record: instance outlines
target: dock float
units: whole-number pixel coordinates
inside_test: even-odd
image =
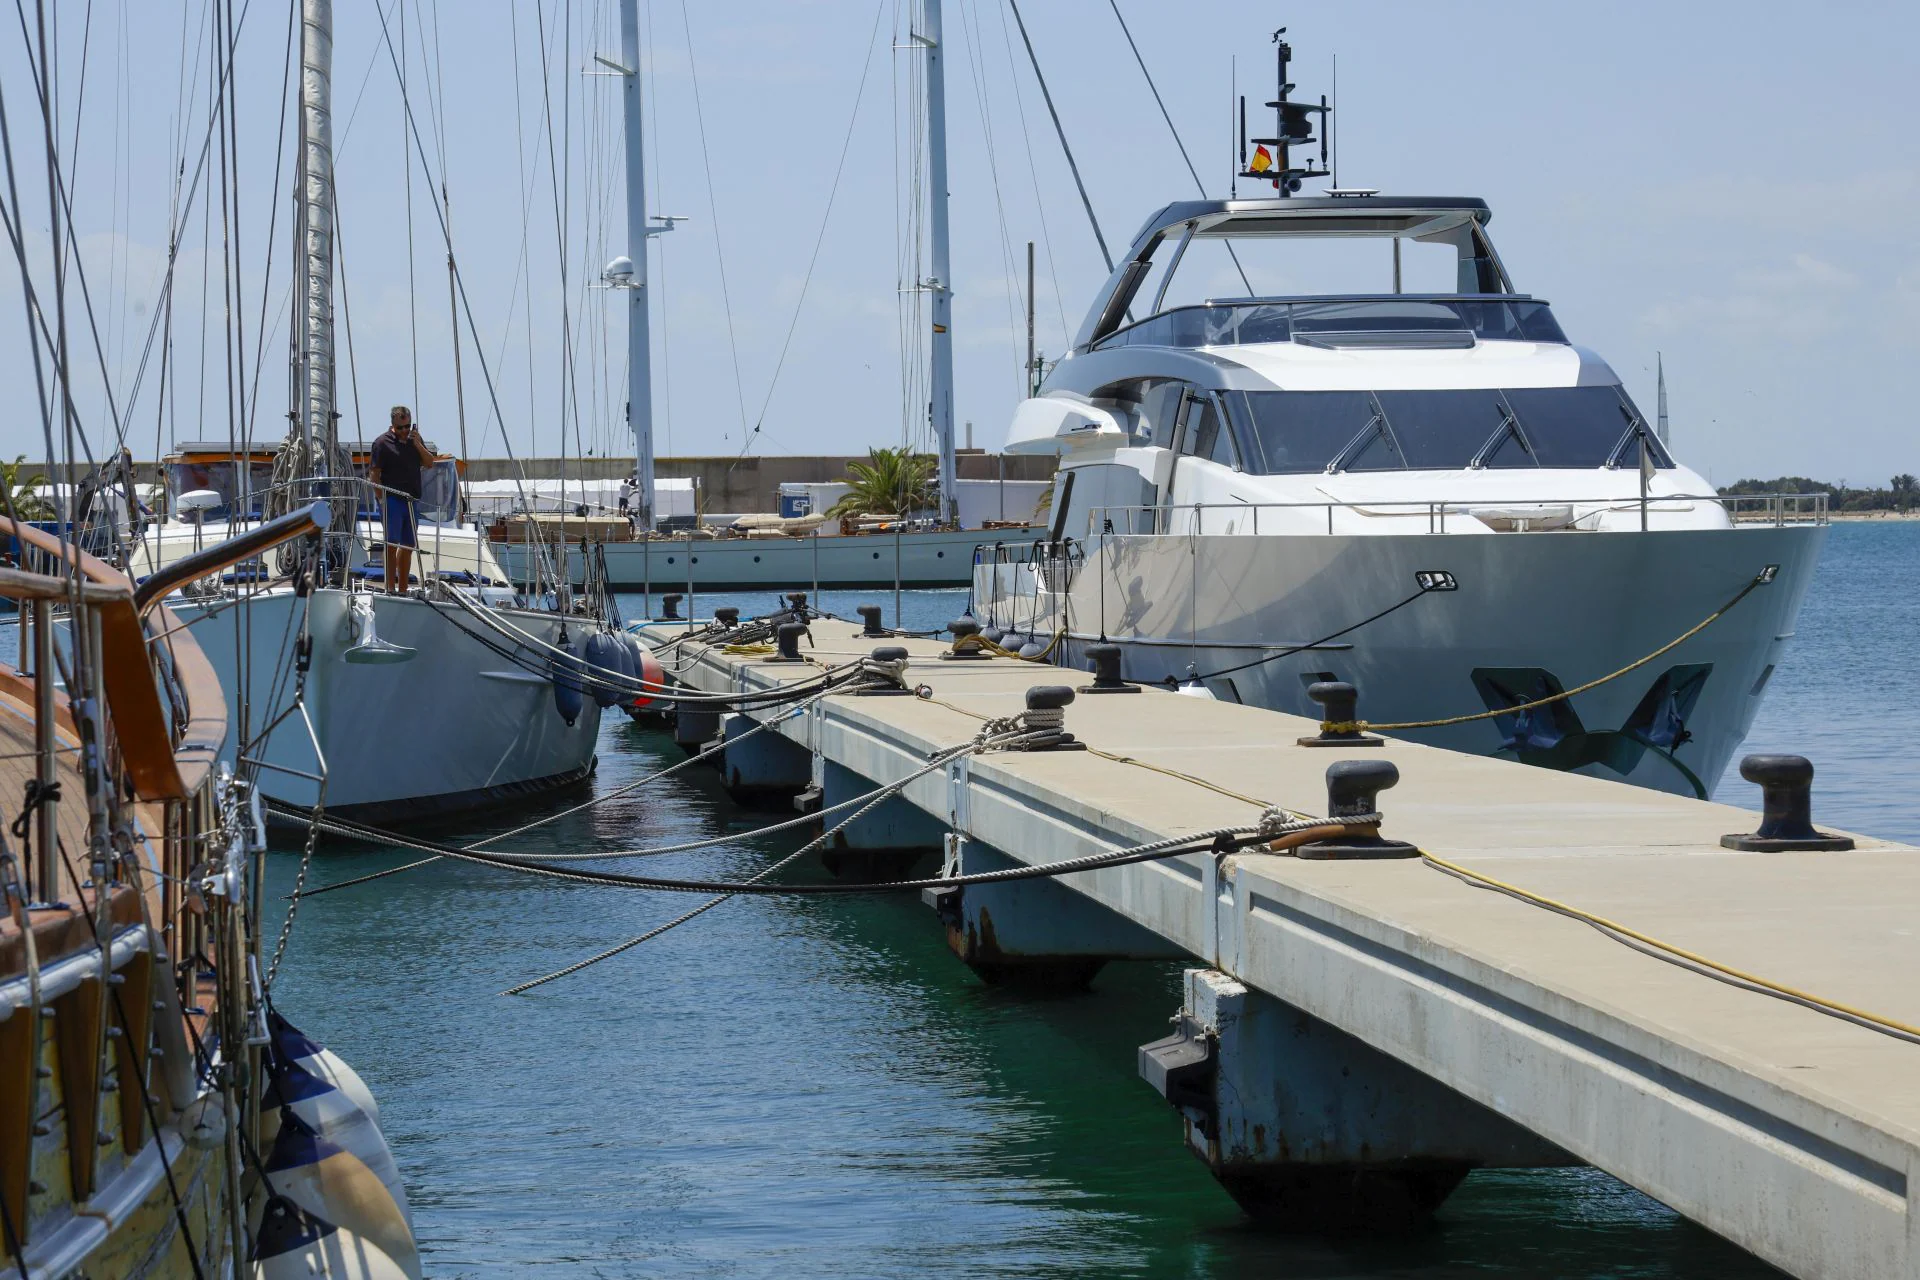
[[[1114,960],[1187,960],[1184,1000],[1168,1037],[1142,1048],[1141,1069],[1183,1117],[1187,1143],[1249,1214],[1292,1226],[1384,1225],[1430,1213],[1472,1169],[1593,1164],[1796,1277],[1920,1277],[1920,983],[1920,849],[1858,835],[1853,849],[1757,852],[1723,847],[1722,836],[1755,830],[1754,813],[1598,779],[1396,741],[1331,749],[1303,745],[1321,726],[1304,718],[1157,690],[1097,697],[1088,673],[1008,659],[952,660],[935,640],[872,639],[844,620],[814,619],[805,663],[683,638],[674,658],[682,685],[713,694],[775,688],[892,644],[908,651],[905,679],[931,696],[827,696],[806,707],[732,716],[688,708],[675,732],[689,746],[780,720],[725,754],[727,785],[747,799],[835,803],[903,778],[1050,684],[1077,688],[1063,727],[1088,749],[975,754],[919,779],[844,831],[827,863],[836,874],[900,880],[933,850],[952,874],[1052,862],[1254,819],[1266,804],[1325,815],[1330,763],[1389,761],[1399,780],[1378,795],[1382,837],[1413,843],[1428,858],[1322,859],[1256,852],[1184,856],[1050,878],[927,892],[956,953],[990,982],[1071,986]],[[685,627],[652,627],[654,644],[685,634]]]

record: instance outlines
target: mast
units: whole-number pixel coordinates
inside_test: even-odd
[[[331,465],[337,440],[333,330],[334,200],[331,106],[332,27],[331,0],[302,0],[300,201],[296,223],[296,253],[302,273],[300,302],[296,312],[296,410],[301,436],[311,458],[316,445],[321,451],[316,471],[324,473]]]
[[[1657,438],[1664,447],[1670,444],[1669,433],[1668,406],[1663,364],[1661,353],[1656,352],[1657,370],[1657,403],[1656,430]]]
[[[930,417],[938,449],[938,482],[943,523],[957,519],[957,471],[955,459],[949,228],[941,0],[924,0],[920,42],[926,53],[930,249],[932,274],[926,284],[931,293]]]
[[[666,228],[653,228],[648,225],[644,169],[644,149],[637,0],[620,0],[622,103],[624,124],[629,278],[623,282],[611,278],[619,274],[616,264],[609,281],[627,290],[629,378],[627,416],[634,440],[637,517],[641,531],[652,531],[655,521],[655,467],[650,362],[650,300],[647,288],[648,236]]]

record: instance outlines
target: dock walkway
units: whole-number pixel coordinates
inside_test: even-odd
[[[987,973],[1133,957],[1192,957],[1182,1021],[1191,1051],[1160,1046],[1158,1081],[1186,1118],[1190,1143],[1250,1211],[1352,1212],[1327,1197],[1404,1198],[1431,1209],[1470,1167],[1590,1162],[1798,1277],[1920,1277],[1920,1044],[1694,971],[1580,920],[1453,877],[1424,860],[1326,861],[1244,852],[1122,866],[940,900],[957,950]],[[1158,691],[1077,698],[1065,727],[1093,750],[977,755],[914,782],[901,795],[920,812],[890,824],[950,830],[949,863],[968,871],[1069,858],[1257,818],[1263,802],[1324,814],[1327,765],[1345,757],[1394,761],[1401,781],[1380,796],[1384,836],[1786,987],[1909,1024],[1920,1023],[1920,850],[1862,836],[1851,853],[1735,853],[1719,837],[1754,829],[1754,813],[1600,780],[1389,740],[1367,751],[1300,747],[1318,724],[1300,717]],[[735,786],[826,784],[827,801],[897,779],[978,732],[984,718],[1016,714],[1036,684],[1087,685],[1087,673],[1009,660],[943,662],[938,642],[866,640],[847,622],[816,620],[809,658],[826,665],[900,643],[913,655],[906,682],[931,686],[933,698],[832,696],[787,719],[726,767]],[[765,688],[817,676],[819,669],[688,643],[682,682],[708,692]]]

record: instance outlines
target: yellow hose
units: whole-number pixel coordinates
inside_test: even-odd
[[[1421,850],[1419,855],[1429,866],[1469,882],[1565,915],[1734,980],[1814,1008],[1828,1012],[1920,1042],[1920,1027],[1781,984],[1724,964],[1609,919],[1484,874]]]

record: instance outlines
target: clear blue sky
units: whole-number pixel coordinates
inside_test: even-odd
[[[1338,54],[1343,182],[1403,193],[1481,195],[1496,210],[1491,232],[1520,288],[1552,300],[1569,335],[1611,360],[1650,413],[1655,350],[1665,353],[1678,453],[1719,482],[1791,472],[1867,484],[1920,466],[1909,379],[1920,344],[1920,264],[1909,229],[1920,192],[1919,6],[1762,4],[1176,5],[1120,3],[1212,194],[1228,174],[1232,58],[1250,93],[1270,85],[1270,29],[1288,21],[1302,92],[1322,92]],[[761,453],[857,452],[923,419],[918,367],[902,355],[913,53],[899,51],[907,15],[893,3],[651,0],[643,7],[654,211],[691,218],[656,246],[656,368],[661,452],[735,453],[756,421]],[[379,427],[391,402],[412,401],[431,438],[457,444],[445,254],[425,178],[414,168],[411,285],[402,111],[379,20],[406,27],[410,90],[436,174],[446,173],[456,246],[514,449],[556,453],[565,395],[569,446],[619,451],[625,321],[616,297],[581,287],[622,246],[615,81],[585,74],[594,50],[616,51],[612,0],[337,0],[335,86],[341,212],[353,359],[342,334],[341,409]],[[1025,242],[1039,241],[1039,344],[1057,354],[1104,271],[1004,4],[948,2],[958,417],[995,448],[1020,392]],[[116,398],[128,400],[157,297],[181,138],[192,168],[207,115],[204,0],[168,5],[99,0],[58,4],[60,91],[79,238]],[[1110,244],[1118,251],[1150,211],[1194,189],[1104,0],[1028,0],[1023,10]],[[250,0],[241,34],[237,227],[248,382],[258,437],[278,437],[286,410],[287,208],[269,235],[288,10],[282,0]],[[154,362],[134,395],[129,438],[138,457],[173,439],[227,438],[218,207],[203,257],[205,191],[185,233],[174,303],[173,395],[162,411]],[[31,253],[44,264],[49,221],[23,37],[10,20],[0,59]],[[17,274],[0,264],[0,376],[19,393],[0,429],[0,453],[41,452]],[[470,450],[498,455],[501,439],[471,338],[463,332]],[[83,317],[73,325],[81,411],[97,446],[112,431]],[[566,286],[562,284],[555,188],[566,207]],[[562,321],[578,354],[563,378]]]

